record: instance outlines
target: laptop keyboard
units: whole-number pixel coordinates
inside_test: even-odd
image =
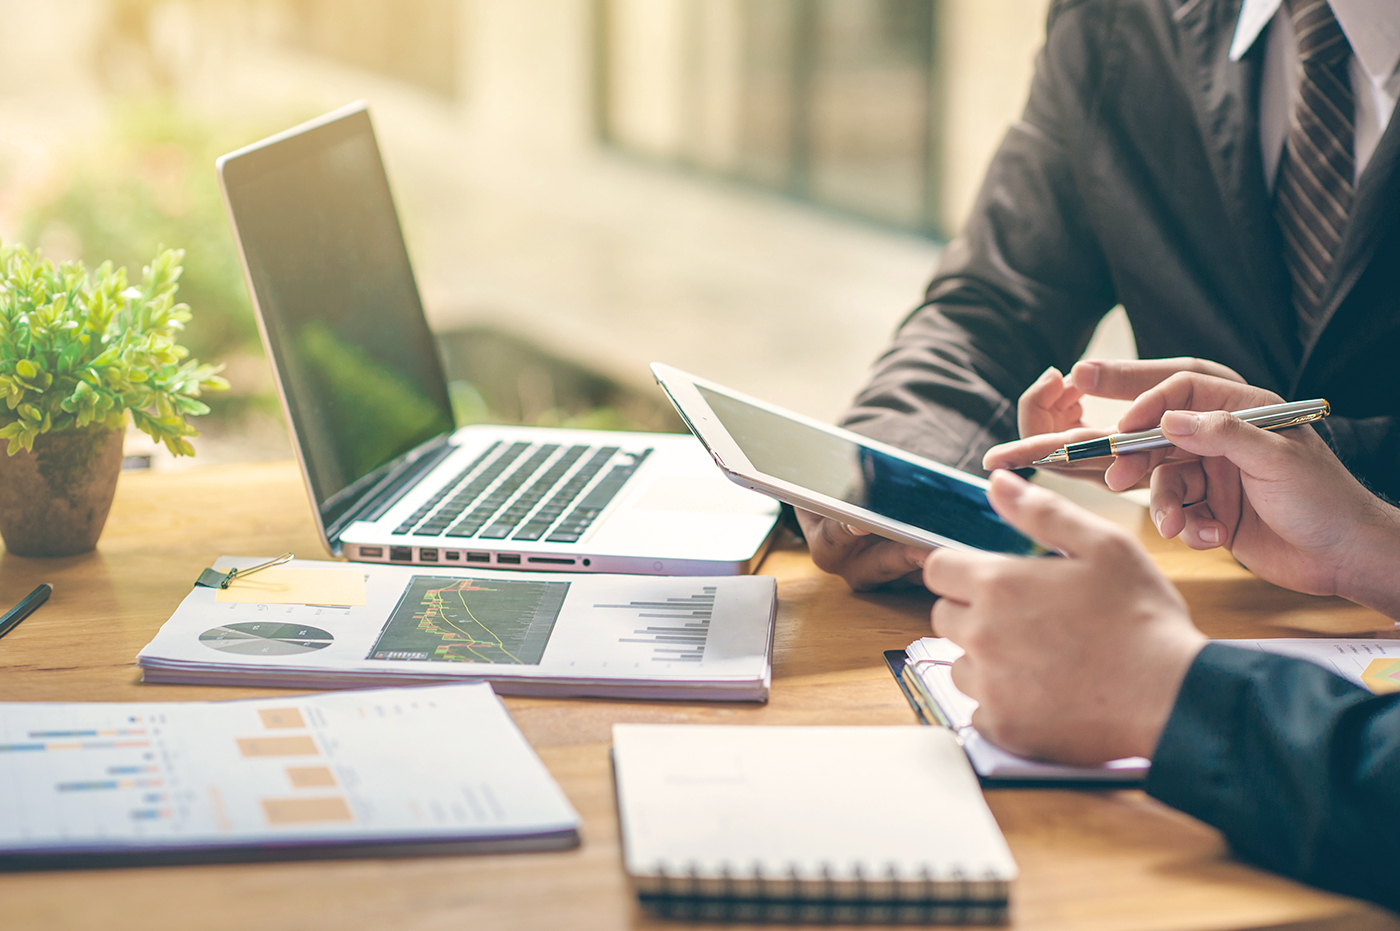
[[[507,445],[497,440],[391,532],[396,535],[440,536],[444,537],[576,543],[653,450],[625,454],[594,484],[594,480],[621,452],[620,447],[517,442]],[[591,482],[594,486],[574,504]]]

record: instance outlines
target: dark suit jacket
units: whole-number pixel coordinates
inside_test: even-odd
[[[1400,120],[1392,119],[1358,185],[1351,222],[1333,272],[1320,331],[1300,346],[1262,163],[1257,105],[1263,40],[1238,64],[1227,59],[1241,0],[1056,0],[1023,118],[1010,129],[989,170],[964,236],[948,246],[922,306],[908,318],[844,421],[856,430],[942,461],[977,470],[986,447],[1016,436],[1015,399],[1051,364],[1065,370],[1080,356],[1101,317],[1118,302],[1128,310],[1141,357],[1199,356],[1225,363],[1253,383],[1293,400],[1325,396],[1335,411],[1319,430],[1357,474],[1394,500],[1400,500]]]
[[[1156,751],[1147,786],[1148,793],[1219,828],[1241,856],[1308,882],[1400,909],[1400,848],[1388,826],[1400,823],[1400,694],[1375,696],[1305,661],[1214,644],[1207,646],[1190,669]]]

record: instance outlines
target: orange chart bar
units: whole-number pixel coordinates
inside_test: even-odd
[[[265,728],[272,729],[306,728],[302,714],[299,709],[295,707],[287,708],[263,709],[258,712]]]
[[[245,738],[236,739],[241,755],[246,758],[251,757],[314,756],[319,752],[313,738],[307,735],[293,736]]]
[[[315,822],[349,822],[353,820],[353,816],[344,797],[335,796],[316,798],[267,798],[260,801],[269,824],[276,825]]]

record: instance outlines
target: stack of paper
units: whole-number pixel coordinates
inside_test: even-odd
[[[664,577],[480,571],[300,561],[235,580],[227,590],[196,586],[137,659],[147,681],[334,688],[472,680],[488,680],[503,694],[732,700],[765,700],[769,691],[776,590],[772,577]],[[259,560],[221,560],[221,565],[252,564]]]
[[[225,703],[0,703],[0,868],[118,862],[185,862],[264,855],[334,855],[557,848],[577,845],[578,817],[487,684],[464,684],[429,688],[364,691]]]

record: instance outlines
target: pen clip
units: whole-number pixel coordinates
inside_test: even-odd
[[[286,552],[278,557],[248,568],[231,570],[220,584],[220,588],[227,589],[230,583],[244,576],[269,568],[285,564],[294,558],[294,553]]]
[[[227,589],[232,582],[243,577],[262,570],[287,563],[294,558],[294,553],[288,552],[275,558],[254,566],[240,569],[232,569],[225,573],[212,569],[205,569],[197,581],[195,585],[223,589]]]
[[[1270,424],[1266,429],[1273,430],[1282,429],[1319,421],[1327,416],[1330,411],[1324,410],[1318,410],[1301,414],[1291,419],[1274,424]]]

